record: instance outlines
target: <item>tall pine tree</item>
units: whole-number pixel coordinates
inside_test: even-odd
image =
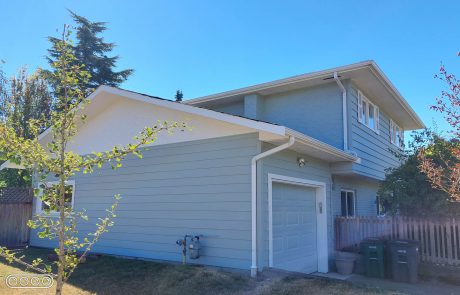
[[[133,73],[134,69],[128,69],[120,71],[115,71],[117,61],[119,60],[119,56],[108,56],[115,47],[115,43],[106,43],[101,35],[107,28],[105,22],[92,22],[86,18],[78,15],[70,10],[69,12],[76,24],[75,30],[77,42],[72,47],[78,63],[85,65],[85,69],[91,76],[86,86],[89,89],[95,88],[101,85],[107,85],[117,87],[122,83]],[[49,41],[52,43],[52,47],[48,50],[49,54],[47,58],[50,64],[57,60],[59,53],[56,49],[56,45],[60,40],[54,37],[49,37]]]
[[[175,101],[177,102],[181,102],[183,99],[183,94],[182,90],[177,90],[175,96]]]

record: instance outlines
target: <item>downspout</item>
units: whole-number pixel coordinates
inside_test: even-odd
[[[339,78],[337,72],[334,72],[334,79],[338,85],[342,92],[342,106],[343,126],[343,136],[344,140],[343,145],[344,151],[348,151],[348,127],[347,123],[348,119],[347,114],[347,93],[345,88]]]
[[[293,136],[289,136],[289,141],[277,147],[259,154],[253,157],[251,161],[251,206],[252,228],[252,255],[251,276],[256,278],[257,274],[257,212],[257,161],[263,158],[271,155],[286,149],[290,147],[295,143],[295,139]]]

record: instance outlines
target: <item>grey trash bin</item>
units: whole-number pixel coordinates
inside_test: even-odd
[[[416,283],[418,278],[419,254],[419,242],[411,240],[393,240],[388,243],[389,247],[390,257],[390,268],[392,275],[392,279],[396,281],[405,282]]]

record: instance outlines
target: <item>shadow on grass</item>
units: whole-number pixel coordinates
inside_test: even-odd
[[[210,268],[188,265],[177,265],[147,261],[116,258],[108,256],[101,256],[96,259],[88,259],[86,263],[80,265],[67,283],[90,293],[105,294],[233,294],[251,290],[256,285],[254,281],[243,275],[221,271]],[[26,256],[25,260],[30,261],[39,257],[47,262],[47,255],[53,252],[49,249],[30,248],[20,252]],[[24,270],[24,268],[13,264],[13,266]],[[4,263],[0,258],[0,263]]]
[[[332,282],[327,279],[322,279],[288,276],[276,283],[266,290],[262,291],[260,295],[288,295],[292,294],[301,295],[308,295],[312,294],[319,295],[372,295],[383,294],[387,295],[404,294],[402,293],[358,287],[346,282]]]

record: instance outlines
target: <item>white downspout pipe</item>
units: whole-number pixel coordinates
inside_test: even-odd
[[[347,123],[348,119],[347,114],[347,93],[345,88],[341,82],[338,76],[338,72],[334,72],[334,79],[340,88],[342,92],[342,105],[343,125],[343,133],[344,141],[343,145],[344,151],[348,151],[348,127]]]
[[[251,276],[256,278],[257,274],[257,212],[257,161],[263,158],[271,155],[281,151],[290,147],[295,143],[295,138],[291,135],[288,142],[281,145],[277,147],[264,152],[257,155],[252,158],[251,163],[251,206],[252,228],[252,255]]]

